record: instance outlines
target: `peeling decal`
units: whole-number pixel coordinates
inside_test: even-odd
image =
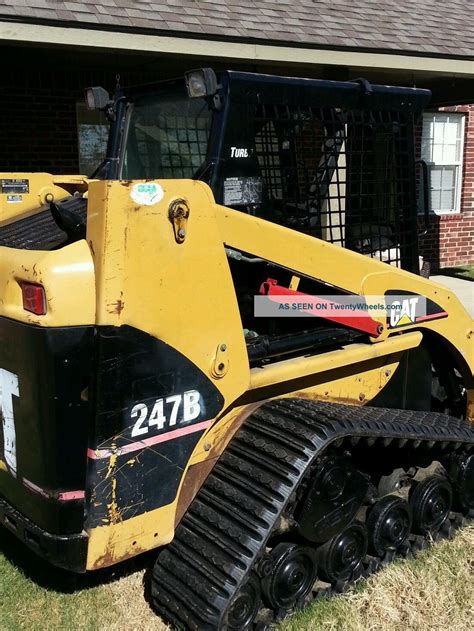
[[[139,205],[152,206],[160,202],[164,196],[164,191],[160,184],[155,182],[149,182],[145,183],[137,183],[132,188],[130,194],[131,199]]]
[[[96,394],[100,412],[97,417],[96,433],[87,448],[88,466],[88,486],[86,528],[93,528],[128,519],[169,504],[175,500],[188,462],[197,444],[224,407],[224,397],[207,375],[174,348],[142,331],[125,325],[120,327],[99,328],[100,349],[100,378]]]
[[[24,477],[22,481],[24,486],[30,490],[46,499],[56,499],[62,502],[81,500],[85,499],[85,490],[79,490],[65,491],[47,490],[42,488],[36,484],[25,478]]]
[[[14,413],[14,404],[13,406],[14,397],[19,397],[19,383],[18,376],[4,369],[0,369],[0,416],[2,420],[3,436],[3,454],[4,460],[13,476],[16,477],[17,466],[16,445],[16,435]]]

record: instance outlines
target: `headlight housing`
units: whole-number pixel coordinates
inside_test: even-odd
[[[215,72],[210,68],[202,68],[200,69],[192,70],[185,73],[186,87],[190,98],[199,98],[212,96],[216,93],[218,86],[217,78]]]

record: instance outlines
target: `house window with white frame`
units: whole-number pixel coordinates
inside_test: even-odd
[[[423,114],[423,122],[421,156],[428,164],[430,173],[431,201],[431,211],[438,214],[460,213],[463,162],[464,130],[465,117],[462,113],[442,112],[433,112]]]

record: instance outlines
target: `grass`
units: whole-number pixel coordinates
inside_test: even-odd
[[[280,631],[297,631],[323,629],[329,631],[356,631],[382,629],[393,631],[459,631],[471,628],[474,611],[474,525],[461,531],[452,541],[442,542],[413,560],[396,562],[343,596],[316,603],[306,611],[296,614],[278,626]],[[144,556],[133,564],[128,563],[116,569],[79,577],[54,569],[31,554],[7,532],[0,528],[0,631],[81,629],[93,631],[164,631],[168,628],[152,611],[144,595],[147,573],[152,558]]]
[[[137,630],[164,631],[169,628],[151,610],[145,596],[145,569],[151,565],[151,559],[145,555],[136,560],[113,569],[88,574],[84,576],[71,574],[53,567],[31,553],[5,529],[0,528],[0,631],[38,630],[59,631],[77,629],[92,631],[128,631]]]
[[[321,629],[328,631],[373,631],[377,630],[402,631],[463,631],[471,628],[474,614],[474,525],[458,533],[453,541],[444,541],[411,560],[397,561],[344,595],[316,603],[306,611],[296,614],[280,625],[280,631],[314,631]]]
[[[448,268],[444,268],[440,270],[439,274],[448,276],[452,276],[466,280],[474,281],[474,265],[463,265],[455,267]]]

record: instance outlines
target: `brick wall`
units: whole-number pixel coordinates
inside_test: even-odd
[[[44,88],[38,85],[10,85],[7,93],[1,96],[2,102],[2,130],[0,134],[1,151],[0,160],[0,171],[45,171],[57,174],[77,172],[78,155],[75,105],[78,91],[55,87]]]
[[[20,66],[16,68],[10,66],[5,72],[0,90],[0,171],[43,171],[55,174],[73,174],[79,172],[78,159],[78,137],[76,113],[76,104],[84,100],[84,88],[91,85],[101,85],[113,92],[116,83],[114,71],[79,69],[75,66],[69,70],[52,68],[44,68],[30,69]],[[121,77],[124,84],[149,81],[157,76],[142,73]]]
[[[456,214],[436,215],[431,215],[428,235],[420,239],[420,254],[431,263],[432,269],[455,266],[474,262],[474,105],[441,108],[445,111],[464,112],[466,116],[463,164],[463,175],[460,212]]]

